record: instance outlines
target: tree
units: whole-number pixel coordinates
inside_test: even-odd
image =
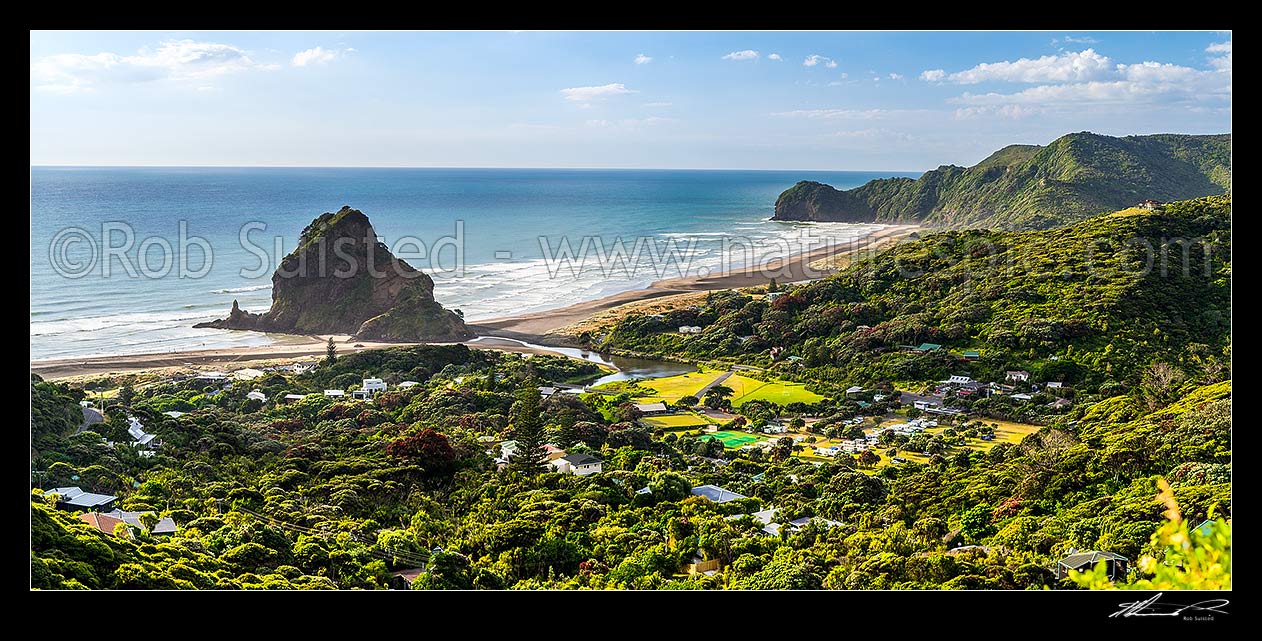
[[[543,448],[545,435],[544,427],[540,413],[541,394],[533,381],[527,381],[517,393],[517,401],[513,404],[511,425],[514,437],[517,442],[517,449],[510,458],[509,464],[511,468],[526,474],[537,474],[545,462],[545,452]]]
[[[643,412],[636,407],[636,405],[630,402],[625,402],[618,406],[614,411],[614,417],[616,422],[623,423],[634,423],[643,417]]]
[[[326,345],[326,362],[331,363],[335,362],[337,358],[337,347],[333,337],[329,335]]]
[[[782,437],[777,439],[774,447],[772,451],[773,460],[778,461],[784,461],[791,457],[793,449],[793,439],[788,437]]]
[[[159,523],[160,519],[157,514],[151,511],[141,512],[138,519],[145,529],[151,533],[158,523]]]
[[[858,462],[863,467],[874,467],[880,460],[880,456],[869,449],[870,450],[865,450],[859,455]]]
[[[696,405],[700,401],[695,395],[685,395],[676,401],[677,406],[685,408],[690,408]]]
[[[718,384],[710,388],[704,395],[704,402],[706,406],[715,409],[730,407],[730,397],[734,395],[734,390],[726,385]]]
[[[456,455],[446,436],[430,429],[424,429],[416,433],[390,443],[386,447],[386,454],[392,457],[401,459],[423,468],[426,476],[435,476],[444,474],[450,471],[454,463]]]
[[[656,474],[648,484],[654,499],[661,501],[678,501],[689,496],[692,489],[690,482],[683,476],[676,472],[664,471]]]
[[[775,278],[773,276],[769,282],[767,286],[767,292],[771,293],[780,291],[780,288]]]
[[[130,406],[136,395],[134,388],[130,385],[124,385],[119,389],[118,396],[118,402],[124,406]]]

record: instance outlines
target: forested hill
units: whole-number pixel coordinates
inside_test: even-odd
[[[1075,222],[1099,213],[1124,208],[1144,200],[1173,201],[1222,194],[1229,191],[1231,182],[1231,134],[1207,135],[1162,134],[1119,138],[1084,132],[1065,135],[1046,146],[1010,145],[972,167],[942,166],[917,178],[878,179],[846,192],[818,182],[803,181],[782,193],[776,202],[774,219],[855,222],[913,222],[949,228],[979,227],[1018,230],[1047,228]]]
[[[1165,363],[1189,376],[1220,377],[1230,361],[1230,196],[1219,196],[1170,204],[1157,210],[1126,209],[1053,230],[1014,232],[975,230],[942,232],[902,244],[833,277],[793,288],[773,301],[736,292],[715,292],[703,308],[676,311],[661,318],[630,316],[613,328],[600,346],[648,354],[670,354],[696,358],[740,358],[743,362],[788,368],[811,380],[864,385],[890,381],[930,381],[965,372],[980,380],[1002,380],[1004,370],[1030,370],[1038,381],[1058,381],[1110,394],[1138,385],[1153,364]],[[910,353],[899,347],[927,342],[945,346],[936,352]],[[673,330],[680,325],[700,325],[702,333],[684,336]],[[959,355],[965,350],[979,350],[980,360],[965,362]],[[771,361],[771,349],[780,347],[776,361]]]

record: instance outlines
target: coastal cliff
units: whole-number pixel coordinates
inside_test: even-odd
[[[1062,136],[1047,146],[1009,145],[970,168],[948,165],[927,172],[917,179],[899,178],[873,180],[857,188],[842,191],[818,182],[803,181],[782,193],[776,202],[774,220],[837,222],[913,223],[946,228],[982,227],[1017,230],[1042,229],[1077,222],[1097,213],[1124,208],[1145,200],[1172,201],[1222,194],[1231,187],[1231,136],[1162,134],[1119,138],[1084,132]]]
[[[362,340],[396,341],[461,340],[472,336],[460,316],[446,309],[433,299],[433,279],[396,257],[378,239],[367,215],[345,206],[336,213],[323,213],[303,230],[297,248],[283,259],[272,277],[272,307],[264,314],[245,312],[235,300],[227,318],[194,325],[200,327],[306,334],[351,334]]]

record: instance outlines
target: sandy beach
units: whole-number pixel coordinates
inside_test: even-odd
[[[773,278],[781,284],[818,279],[848,262],[844,257],[866,255],[878,247],[883,248],[920,229],[914,225],[899,225],[885,228],[856,240],[781,259],[774,259],[763,265],[719,274],[658,280],[645,289],[632,290],[557,309],[470,323],[470,328],[482,336],[501,336],[540,344],[565,345],[571,340],[561,330],[578,326],[594,316],[615,314],[621,310],[647,311],[654,302],[664,306],[692,304],[707,291],[763,286]],[[170,353],[123,355],[34,361],[30,371],[48,379],[78,378],[156,370],[183,371],[192,370],[229,370],[265,364],[281,364],[295,360],[319,358],[325,354],[327,336],[288,336],[282,344],[262,346],[185,351]],[[413,344],[351,341],[349,336],[334,336],[340,354]],[[522,352],[539,352],[529,347],[497,345],[490,347],[473,343],[472,348]]]

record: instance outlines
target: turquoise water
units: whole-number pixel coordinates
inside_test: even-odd
[[[863,234],[880,226],[769,222],[777,194],[801,179],[816,180],[844,188],[893,174],[868,172],[634,170],[262,168],[35,168],[31,169],[31,347],[33,359],[158,352],[271,343],[278,338],[254,333],[191,328],[195,322],[224,316],[235,298],[245,310],[262,311],[270,305],[270,276],[279,258],[292,249],[303,227],[318,214],[348,205],[367,213],[383,243],[410,253],[409,262],[434,276],[437,300],[475,320],[554,308],[642,286],[660,278],[701,273],[799,250],[802,230],[838,240]],[[551,259],[567,241],[576,255],[568,263]],[[211,248],[209,264],[200,243],[180,243],[181,230]],[[132,247],[106,260],[106,245],[123,248],[128,234]],[[723,251],[746,242],[753,251]],[[616,240],[622,239],[625,256],[618,261]]]

